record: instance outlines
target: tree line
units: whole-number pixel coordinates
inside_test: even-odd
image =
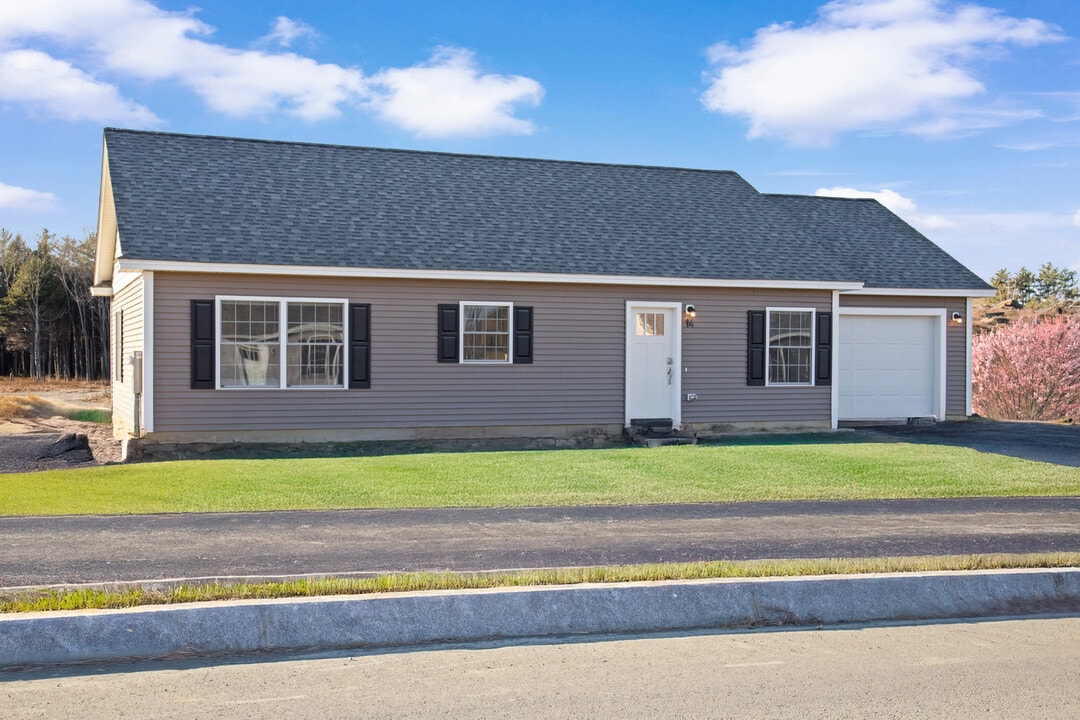
[[[1077,285],[1077,271],[1056,267],[1048,261],[1036,273],[1022,266],[1015,274],[1004,268],[997,271],[989,282],[998,292],[993,302],[1011,301],[1023,308],[1038,308],[1052,306],[1069,308],[1080,304],[1080,289]]]
[[[82,241],[66,236],[60,238],[43,228],[32,248],[21,236],[0,227],[0,376],[75,379],[104,379],[109,377],[109,298],[90,296],[97,235],[90,232]]]

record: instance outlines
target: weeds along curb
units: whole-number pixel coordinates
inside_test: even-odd
[[[1008,570],[813,577],[702,580],[408,593],[342,597],[218,602],[187,605],[148,606],[132,609],[14,614],[0,617],[0,668],[190,656],[213,656],[261,652],[402,647],[436,643],[761,626],[802,625],[973,617],[1044,612],[1080,612],[1080,568],[1046,570]]]

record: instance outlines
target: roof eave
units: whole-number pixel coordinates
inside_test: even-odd
[[[114,269],[118,233],[116,212],[109,169],[107,141],[103,140],[101,180],[99,199],[94,270],[94,286],[99,287],[111,287]]]
[[[135,258],[118,258],[115,263],[118,269],[124,271],[141,271],[256,275],[300,275],[312,277],[377,278],[421,280],[442,280],[603,285],[635,285],[677,287],[713,287],[799,289],[850,292],[862,289],[865,283],[845,281],[815,281],[784,279],[730,279],[559,273],[381,268],[214,263],[179,261],[143,260]]]
[[[993,288],[891,288],[865,287],[857,290],[841,291],[846,295],[864,295],[910,297],[969,297],[973,298],[992,297],[998,292]]]

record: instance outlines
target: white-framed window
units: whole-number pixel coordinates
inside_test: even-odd
[[[814,376],[814,338],[815,310],[807,308],[767,308],[766,317],[767,363],[766,385],[812,385]]]
[[[459,342],[461,363],[507,364],[513,362],[513,304],[502,302],[474,302],[462,301],[460,305],[460,335]]]
[[[217,388],[345,388],[345,319],[347,315],[347,301],[338,299],[223,296],[217,298]]]

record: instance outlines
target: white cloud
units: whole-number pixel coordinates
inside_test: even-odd
[[[460,48],[443,47],[438,49],[428,62],[408,68],[383,70],[370,78],[373,94],[370,102],[379,117],[421,135],[434,136],[502,133],[517,134],[532,134],[534,125],[513,115],[513,107],[520,104],[537,106],[543,97],[543,89],[539,83],[527,77],[487,74],[481,76],[471,52]]]
[[[814,194],[820,196],[876,199],[984,278],[989,278],[1000,266],[1016,269],[1022,266],[1037,267],[1048,261],[1068,268],[1080,262],[1080,241],[1074,228],[1080,226],[1080,208],[1073,214],[1042,211],[979,213],[965,211],[921,212],[915,200],[890,189],[869,191],[846,187],[820,188]]]
[[[258,44],[262,45],[277,44],[283,47],[290,47],[294,41],[303,38],[318,38],[318,33],[313,27],[302,21],[294,20],[284,16],[278,16],[271,27],[271,32],[261,38]]]
[[[825,144],[838,132],[867,129],[889,129],[922,134],[952,133],[1013,122],[1032,115],[1027,109],[964,107],[961,103],[986,91],[968,67],[972,58],[1005,44],[1032,45],[1064,39],[1057,28],[1039,20],[1010,18],[995,10],[977,5],[963,5],[951,11],[944,0],[835,0],[820,7],[818,20],[807,25],[775,24],[761,29],[744,49],[738,49],[722,43],[709,48],[708,57],[714,69],[706,75],[709,86],[701,99],[707,109],[748,118],[750,138],[776,136],[795,144]]]
[[[37,191],[7,184],[0,182],[0,208],[37,210],[48,209],[52,207],[56,200],[56,196],[52,193]]]
[[[480,75],[468,50],[441,50],[431,61],[413,67],[387,69],[370,79],[358,68],[320,62],[298,53],[267,50],[271,43],[286,47],[299,38],[313,36],[316,31],[307,24],[284,17],[276,18],[269,33],[256,43],[256,49],[239,49],[212,42],[213,28],[195,18],[194,11],[169,12],[146,0],[102,0],[77,4],[66,0],[37,0],[32,3],[0,3],[0,50],[35,53],[39,65],[51,67],[54,76],[81,79],[87,93],[94,83],[114,118],[136,126],[154,121],[151,111],[121,96],[117,87],[94,79],[103,74],[146,82],[173,82],[190,89],[212,110],[235,117],[284,113],[310,122],[336,117],[349,107],[368,107],[381,118],[416,133],[431,135],[468,135],[531,132],[532,124],[513,115],[517,104],[538,104],[543,90],[536,81],[518,76]],[[65,119],[101,118],[86,111],[68,110],[67,96],[53,83],[42,83],[31,97],[24,85],[9,78],[0,78],[0,95]],[[47,41],[52,52],[57,46],[71,55],[50,56],[33,44]]]
[[[88,120],[104,124],[115,123],[142,125],[154,125],[159,121],[149,109],[122,97],[115,86],[97,80],[70,64],[35,50],[13,50],[0,53],[0,99],[26,105],[31,113],[69,120]]]
[[[916,207],[916,202],[890,189],[883,189],[879,191],[868,191],[847,187],[833,187],[831,188],[820,188],[814,192],[816,196],[821,196],[845,198],[866,198],[878,200],[882,204],[898,215],[904,216],[915,213]]]

